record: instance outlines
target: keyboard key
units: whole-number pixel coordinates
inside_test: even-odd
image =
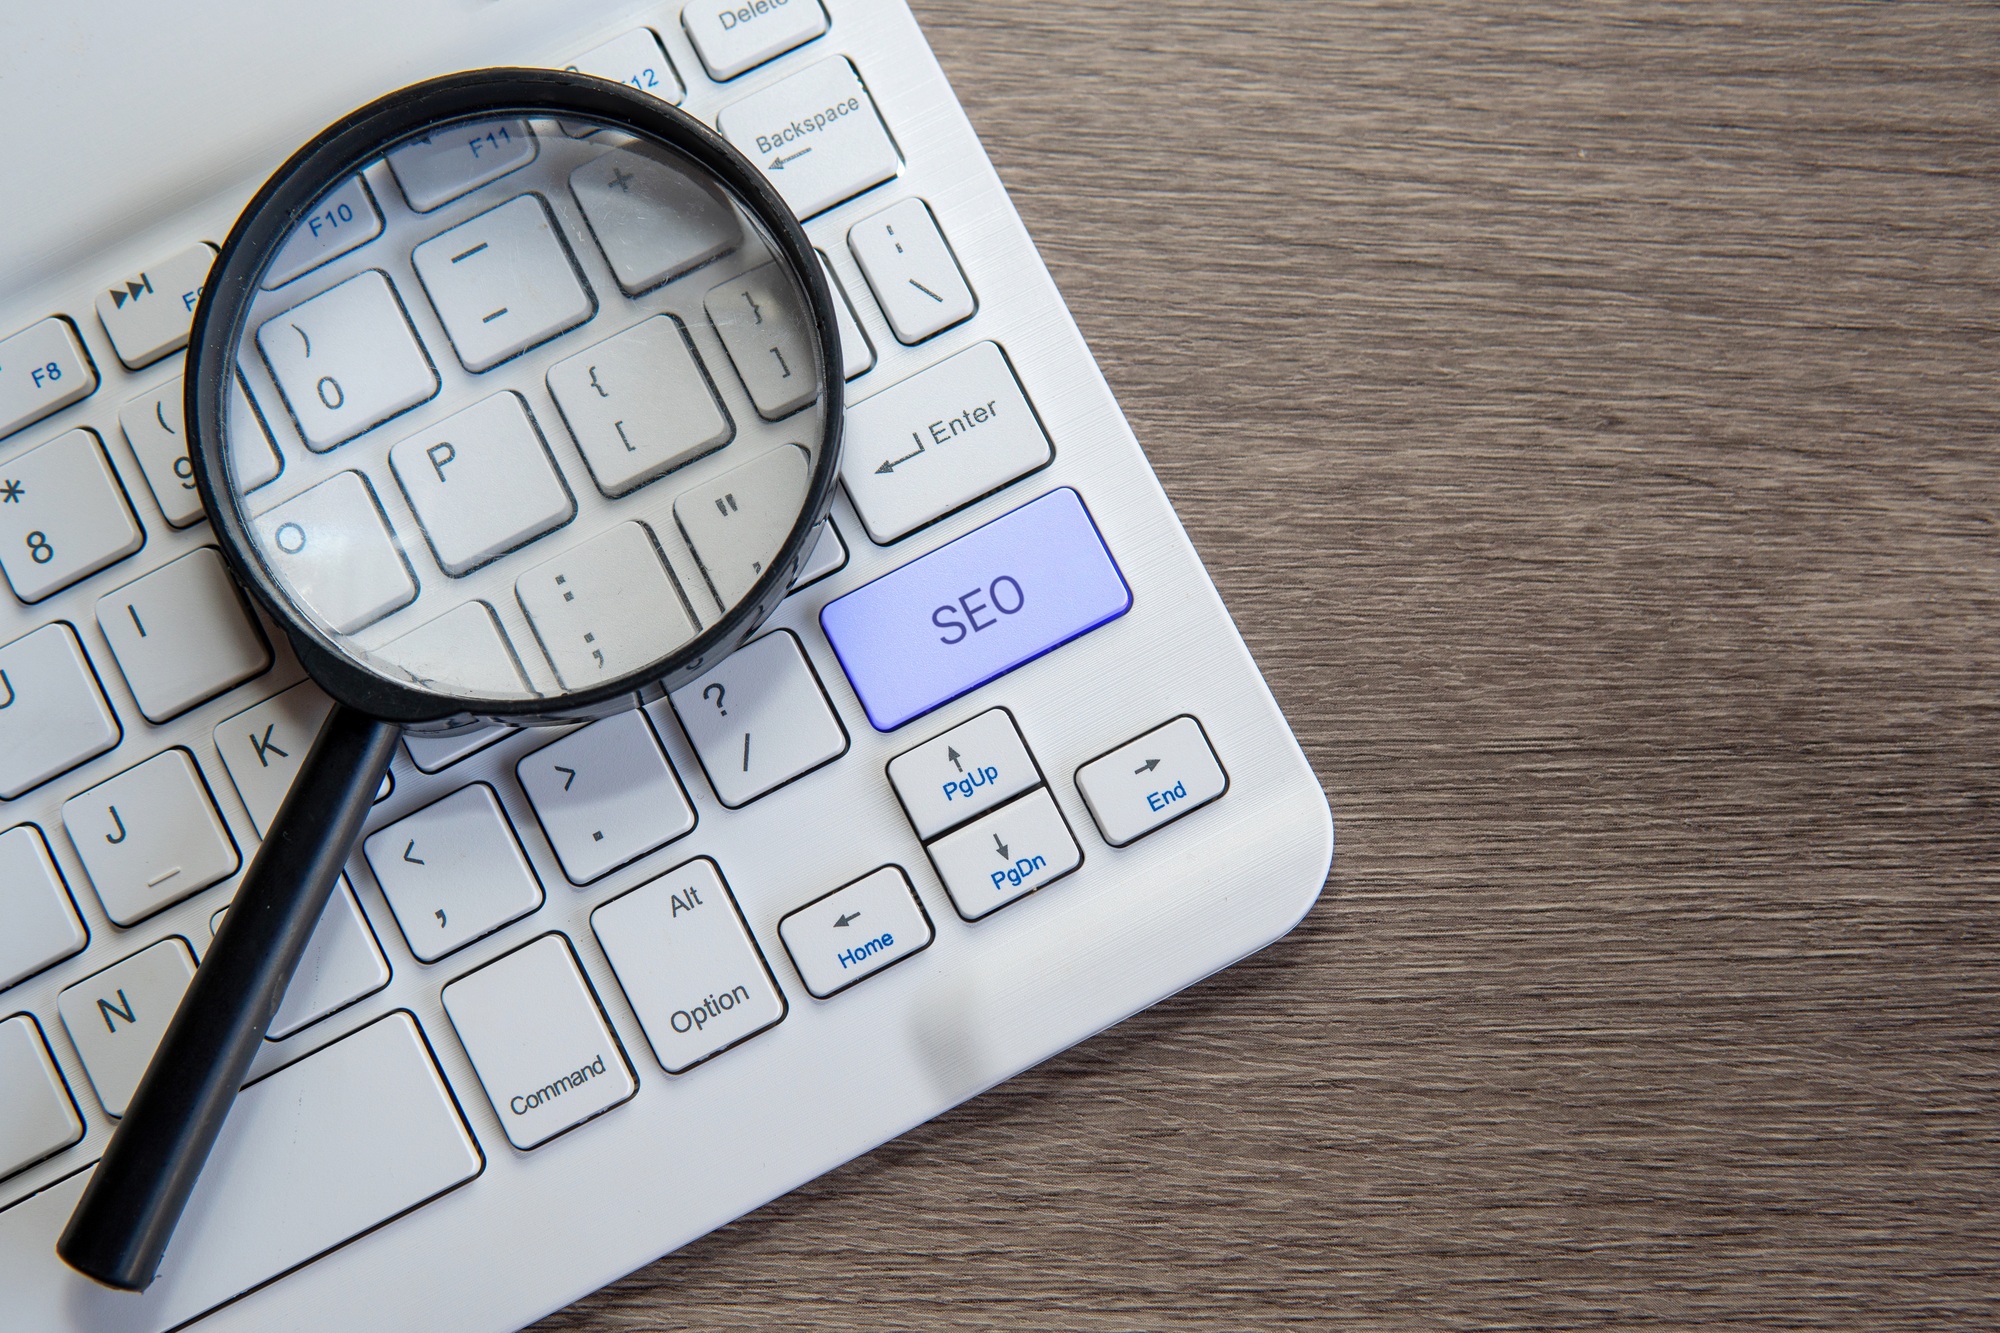
[[[542,904],[543,892],[490,786],[476,782],[376,832],[364,841],[364,853],[415,956],[430,963],[536,909]]]
[[[565,68],[571,70],[625,84],[670,104],[679,105],[684,95],[682,83],[664,51],[659,37],[651,29],[642,27],[629,31],[586,52]]]
[[[361,246],[382,232],[382,217],[362,177],[357,174],[336,188],[317,204],[313,212],[300,220],[269,265],[260,284],[266,290],[275,289]]]
[[[307,446],[317,451],[327,450],[436,395],[441,380],[411,327],[401,301],[384,273],[371,268],[264,322],[256,333],[257,346]]]
[[[137,459],[149,487],[167,522],[174,528],[185,528],[202,519],[204,512],[187,449],[184,426],[182,377],[177,377],[130,401],[119,413],[120,426]]]
[[[413,210],[425,213],[525,165],[536,157],[537,144],[525,120],[512,119],[460,124],[392,150],[387,156],[390,167]]]
[[[267,1033],[267,1040],[280,1041],[387,985],[391,971],[344,874],[337,881]],[[211,939],[228,911],[226,906],[213,914],[210,921]]]
[[[872,368],[875,362],[875,352],[860,324],[854,305],[825,257],[821,254],[821,264],[835,299],[836,318],[840,336],[844,379],[850,382]]]
[[[848,408],[841,478],[873,541],[890,543],[1049,463],[1053,449],[999,346],[983,341]]]
[[[600,720],[518,760],[515,772],[568,879],[579,885],[588,883],[693,831],[696,815],[643,713],[635,709]]]
[[[1222,796],[1229,782],[1198,720],[1185,714],[1078,768],[1075,782],[1107,843],[1119,848]]]
[[[443,987],[442,1002],[511,1145],[528,1151],[633,1097],[638,1083],[564,935],[548,934]]]
[[[64,802],[62,820],[110,920],[121,926],[132,926],[153,913],[233,874],[240,862],[235,843],[217,813],[205,783],[187,750],[170,749]]]
[[[219,723],[213,733],[214,743],[259,837],[263,837],[333,704],[312,682],[302,682]]]
[[[888,761],[887,774],[919,838],[928,840],[1044,781],[1021,738],[1010,712],[996,707]]]
[[[42,627],[0,648],[0,798],[9,800],[115,746],[122,734],[73,629],[61,622]]]
[[[16,596],[25,602],[37,602],[139,550],[145,538],[96,434],[78,427],[0,464],[0,564]]]
[[[907,345],[914,345],[972,316],[977,303],[926,202],[912,197],[859,222],[849,231],[849,244],[897,339]]]
[[[515,732],[516,728],[500,723],[491,723],[446,735],[404,734],[404,744],[414,766],[424,773],[437,773]]]
[[[701,566],[720,605],[729,608],[745,597],[773,560],[801,514],[809,481],[809,460],[803,448],[783,444],[678,496],[673,506],[676,520]]]
[[[620,286],[627,295],[637,295],[731,252],[741,243],[741,230],[734,208],[719,194],[678,169],[650,162],[632,152],[618,151],[604,154],[575,169],[568,178],[570,188]]]
[[[199,241],[146,270],[121,280],[96,296],[96,311],[122,364],[134,371],[186,345],[194,311],[216,254],[215,247]]]
[[[556,364],[548,373],[547,384],[598,488],[608,496],[621,496],[731,441],[735,430],[681,323],[670,314],[648,319]]]
[[[202,547],[98,599],[96,616],[142,713],[156,724],[267,670],[273,659],[269,645],[215,547]]]
[[[492,697],[525,697],[533,692],[515,653],[489,604],[476,600],[462,605],[381,647],[379,655],[439,689],[462,696],[469,693]]]
[[[5,1178],[81,1140],[84,1129],[66,1085],[54,1063],[36,1020],[28,1014],[17,1014],[0,1022],[0,1178]]]
[[[275,479],[282,470],[282,461],[271,439],[268,423],[251,401],[240,370],[232,384],[228,418],[231,447],[230,458],[231,472],[239,493],[247,494]],[[175,404],[180,402],[180,390],[176,389]]]
[[[52,316],[0,341],[0,437],[5,437],[93,393],[98,384],[97,373],[68,320]]]
[[[829,20],[817,0],[691,0],[682,11],[682,24],[712,78],[724,82],[826,32]]]
[[[849,551],[830,517],[823,522],[819,539],[794,580],[791,590],[795,592],[836,572],[846,565]]]
[[[814,355],[805,330],[795,321],[765,315],[800,308],[790,283],[774,261],[715,287],[705,298],[704,307],[760,417],[776,421],[815,401],[819,390]]]
[[[935,930],[902,868],[890,864],[787,914],[779,923],[779,934],[810,994],[822,1000],[930,946]]]
[[[718,123],[722,133],[739,151],[764,170],[771,183],[801,219],[808,218],[899,174],[901,161],[872,100],[851,63],[842,56],[817,63],[722,110]]]
[[[714,863],[704,858],[685,864],[595,909],[591,925],[663,1069],[676,1075],[776,1025],[786,1016],[787,1004]]]
[[[112,1118],[121,1118],[195,971],[195,957],[184,939],[171,935],[59,993],[57,1009],[104,1109]]]
[[[735,651],[704,676],[671,694],[671,703],[720,800],[726,807],[738,808],[846,753],[849,741],[794,633],[781,630],[756,639]]]
[[[630,520],[601,533],[520,576],[515,592],[551,665],[566,689],[575,689],[649,665],[694,636],[698,628],[649,530]]]
[[[356,471],[344,471],[256,516],[252,525],[260,547],[295,598],[337,634],[351,634],[415,600],[418,591],[414,575],[392,532],[367,479]]]
[[[596,306],[539,195],[520,195],[415,247],[411,259],[463,365],[470,371],[481,372],[590,318]]]
[[[1074,871],[1081,863],[1081,853],[1047,788],[1043,786],[933,842],[925,848],[958,913],[969,922],[978,919]]]
[[[0,935],[0,992],[82,950],[88,936],[38,827],[23,823],[0,834],[0,919],[7,927]],[[0,1134],[5,1132],[5,1116],[0,1113]],[[0,1160],[0,1174],[4,1174],[4,1160]]]
[[[1131,606],[1131,593],[1076,491],[1064,487],[1045,495],[833,601],[821,609],[821,626],[876,730],[890,731],[1124,614]]]
[[[207,1311],[319,1256],[479,1175],[484,1161],[435,1065],[413,1017],[399,1010],[249,1085],[235,1101],[178,1227],[162,1279],[142,1295],[106,1290],[62,1265],[53,1248],[90,1176],[81,1171],[0,1213],[0,1289],[6,1292],[10,1327],[41,1330],[85,1327],[156,1330],[182,1327]]]
[[[577,509],[520,394],[509,391],[493,395],[396,444],[390,451],[391,466],[441,567],[458,577],[570,521]]]

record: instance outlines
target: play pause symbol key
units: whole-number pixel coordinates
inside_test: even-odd
[[[98,315],[120,359],[128,369],[138,369],[186,345],[193,313],[216,253],[212,246],[198,241],[159,263],[120,279],[99,292],[95,302]]]
[[[516,773],[567,876],[574,883],[585,884],[692,831],[696,816],[644,714],[631,710],[592,724],[520,759]]]

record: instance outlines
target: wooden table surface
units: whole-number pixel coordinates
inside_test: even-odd
[[[1168,1329],[1571,1327],[1966,1329],[2000,1323],[2000,75],[2000,10],[1990,5],[1375,3],[1350,0],[917,0],[918,16],[1330,795],[1340,844],[1326,893],[1298,931],[1251,960],[548,1320],[554,1330]]]

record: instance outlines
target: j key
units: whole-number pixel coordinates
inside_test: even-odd
[[[795,635],[780,630],[753,641],[729,656],[702,678],[672,693],[671,702],[720,800],[727,807],[737,808],[846,753],[848,739]]]
[[[131,926],[161,909],[229,876],[239,867],[236,845],[216,812],[205,783],[187,751],[172,748],[66,801],[61,809],[64,826],[110,919],[122,926]]]
[[[35,1330],[83,1327],[157,1330],[184,1327],[204,1312],[269,1281],[477,1176],[484,1162],[412,1016],[398,1010],[249,1085],[236,1099],[177,1229],[169,1273],[143,1294],[110,1291],[66,1268],[56,1256],[54,1245],[90,1175],[80,1171],[0,1214],[0,1278],[12,1327]]]
[[[427,212],[527,164],[536,157],[537,146],[525,120],[503,120],[460,125],[399,147],[388,154],[389,165],[411,206],[416,212]]]
[[[747,594],[775,556],[797,519],[806,494],[809,466],[806,451],[794,445],[782,445],[730,470],[676,498],[674,516],[701,565],[721,606],[732,606]]]
[[[195,960],[187,942],[172,935],[59,993],[57,1008],[106,1114],[121,1118],[195,970]]]
[[[266,290],[277,288],[368,242],[382,231],[382,218],[364,181],[358,174],[335,189],[316,205],[313,212],[300,220],[269,266],[261,284]]]
[[[849,231],[849,245],[899,341],[914,345],[972,316],[977,302],[925,201],[913,197],[860,221]]]
[[[516,581],[516,594],[550,663],[566,689],[573,689],[643,667],[695,636],[698,628],[649,531],[636,521],[623,522],[526,572]]]
[[[383,515],[370,483],[359,473],[346,470],[267,511],[252,521],[258,543],[293,593],[337,633],[347,634],[374,622],[416,599],[416,580]]]
[[[269,646],[216,549],[205,546],[113,592],[97,602],[97,617],[137,703],[149,721],[162,722],[266,670],[273,660]]]
[[[691,0],[682,11],[682,23],[712,78],[724,82],[826,32],[829,23],[817,0]]]
[[[442,1002],[511,1145],[527,1151],[633,1097],[638,1083],[565,937],[550,933],[445,986]]]
[[[625,84],[670,104],[679,105],[684,95],[682,83],[664,52],[659,38],[651,29],[642,27],[631,30],[584,53],[565,68]]]
[[[669,314],[646,320],[555,365],[547,376],[548,385],[599,489],[609,496],[620,496],[731,441],[735,428],[701,365],[681,323]]]
[[[344,875],[338,878],[268,1030],[266,1039],[277,1042],[382,988],[390,981],[391,971]],[[211,937],[218,931],[227,907],[214,913],[210,921]]]
[[[37,1021],[28,1014],[17,1014],[0,1022],[0,1179],[10,1175],[82,1139],[83,1126],[65,1084],[50,1055]]]
[[[0,464],[0,566],[18,598],[33,603],[139,550],[145,538],[95,433],[79,427]]]
[[[378,652],[384,661],[405,669],[421,681],[436,682],[443,692],[461,694],[469,691],[489,696],[520,697],[532,692],[515,653],[490,606],[483,601],[468,602],[383,646]],[[463,744],[463,736],[450,740],[455,747]]]
[[[364,853],[415,956],[430,963],[540,907],[543,895],[541,887],[489,785],[472,784],[372,834],[364,843]]]
[[[217,251],[208,244],[197,242],[148,269],[122,279],[96,296],[96,310],[117,354],[128,369],[138,369],[186,345],[193,314]]]
[[[577,509],[520,394],[509,391],[491,396],[396,444],[390,451],[391,466],[441,567],[458,577],[568,522]]]
[[[257,345],[307,445],[317,451],[325,451],[436,395],[440,381],[430,359],[411,328],[400,300],[384,273],[369,269],[263,323],[256,334]]]
[[[815,359],[802,327],[781,313],[797,309],[798,298],[793,296],[776,263],[766,265],[715,287],[705,298],[704,307],[760,416],[768,420],[779,420],[813,401],[818,391]]]
[[[469,371],[481,372],[584,321],[596,308],[541,198],[532,194],[519,196],[415,247],[412,261],[462,363]]]
[[[695,814],[645,717],[636,709],[598,721],[520,759],[515,771],[569,880],[583,885],[690,832],[695,826]]]
[[[678,1074],[772,1027],[786,1017],[787,1005],[713,862],[704,858],[677,868],[597,908],[591,916],[592,927],[663,1069]]]
[[[740,227],[733,209],[720,195],[678,171],[647,163],[629,152],[608,153],[572,171],[569,186],[622,290],[632,296],[665,282],[733,250],[741,241]],[[673,226],[662,226],[663,217],[673,218]]]
[[[121,731],[75,634],[69,626],[58,621],[0,647],[0,799],[11,799],[117,745]]]
[[[68,321],[51,316],[0,341],[0,437],[4,437],[92,393],[98,385],[97,373]]]
[[[902,163],[868,92],[848,59],[836,56],[812,65],[723,109],[717,125],[735,147],[766,172],[768,181],[803,220],[897,175]]]
[[[0,935],[0,992],[81,950],[87,941],[86,932],[39,829],[23,823],[0,833],[0,919],[8,927]],[[4,1133],[5,1116],[0,1114],[0,1133]],[[0,1160],[0,1174],[5,1170],[4,1160]]]

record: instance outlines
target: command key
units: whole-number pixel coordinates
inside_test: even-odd
[[[825,605],[821,625],[874,728],[888,732],[1126,613],[1133,596],[1077,491],[1064,487],[1051,492]]]

